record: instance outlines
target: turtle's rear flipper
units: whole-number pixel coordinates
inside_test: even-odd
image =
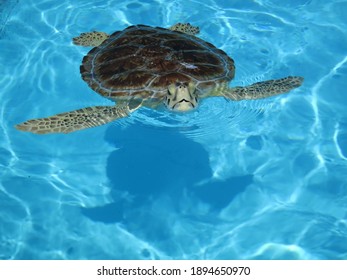
[[[78,36],[73,38],[73,43],[76,45],[89,47],[93,47],[98,46],[104,41],[109,38],[109,35],[107,33],[95,31],[91,31],[93,32],[82,33]]]
[[[293,76],[289,76],[287,77],[275,80],[270,80],[256,83],[249,86],[243,87],[239,87],[231,88],[225,92],[222,93],[222,95],[233,100],[255,99],[259,99],[269,97],[283,93],[285,93],[300,86],[303,81],[303,77]]]
[[[89,107],[73,111],[63,113],[45,118],[33,119],[22,123],[15,126],[18,130],[30,132],[38,134],[61,133],[68,133],[80,130],[105,124],[117,119],[125,117],[129,115],[133,111],[140,107],[140,105],[135,107],[129,108],[128,104],[121,104],[123,105],[109,106],[101,106]]]
[[[173,31],[178,31],[186,34],[193,35],[197,35],[200,31],[199,27],[191,25],[190,23],[178,23],[168,28]]]

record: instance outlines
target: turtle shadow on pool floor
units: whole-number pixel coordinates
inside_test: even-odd
[[[234,197],[245,190],[252,182],[252,175],[248,175],[231,178],[225,181],[209,182],[200,186],[198,183],[210,178],[212,174],[207,153],[201,145],[187,138],[176,130],[168,130],[138,125],[133,125],[123,129],[118,126],[111,126],[106,135],[106,140],[119,149],[110,154],[107,164],[107,174],[112,186],[112,196],[115,202],[101,207],[83,209],[83,214],[93,220],[109,223],[121,222],[127,225],[131,223],[139,224],[142,217],[147,223],[149,218],[153,224],[155,219],[165,218],[165,209],[156,212],[153,207],[156,202],[165,200],[163,207],[179,214],[183,203],[189,202],[193,204],[190,208],[194,209],[194,203],[199,202],[208,203],[212,213],[221,210],[231,202]]]

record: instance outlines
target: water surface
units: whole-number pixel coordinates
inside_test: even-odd
[[[0,86],[0,259],[347,259],[347,166],[347,117],[346,110],[347,38],[346,33],[347,1],[267,1],[173,1],[169,4],[161,0],[133,1],[38,1],[2,1],[0,21]],[[205,100],[197,111],[183,115],[140,109],[130,117],[107,125],[67,135],[34,135],[17,131],[12,126],[22,121],[88,106],[113,104],[90,90],[80,77],[79,66],[88,49],[74,46],[70,39],[80,33],[95,30],[114,32],[136,23],[168,27],[178,22],[188,22],[201,27],[201,37],[227,52],[236,62],[236,76],[231,85],[245,85],[263,80],[293,75],[305,76],[305,85],[289,94],[264,100],[235,103],[219,98]]]

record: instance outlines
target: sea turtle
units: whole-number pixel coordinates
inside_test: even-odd
[[[78,45],[94,47],[83,59],[80,69],[82,79],[97,93],[116,102],[115,106],[97,106],[84,108],[51,116],[46,118],[32,119],[17,125],[17,129],[39,134],[56,133],[67,133],[91,127],[99,126],[120,118],[126,117],[131,113],[143,106],[151,108],[160,108],[164,104],[169,110],[181,112],[189,111],[197,107],[200,99],[208,97],[221,96],[235,101],[249,99],[260,99],[287,92],[301,85],[304,78],[293,76],[260,82],[244,87],[229,88],[228,83],[234,78],[235,70],[234,61],[223,51],[211,44],[195,36],[199,32],[199,28],[191,25],[179,23],[169,28],[153,27],[142,25],[135,25],[109,35],[105,33],[96,31],[84,33],[73,39],[74,44]]]

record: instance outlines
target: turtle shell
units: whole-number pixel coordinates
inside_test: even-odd
[[[143,25],[136,25],[114,33],[100,45],[94,48],[84,57],[80,69],[83,80],[94,90],[103,96],[114,100],[134,98],[151,98],[160,99],[166,94],[168,85],[178,82],[195,82],[198,91],[202,94],[207,90],[212,90],[218,83],[231,81],[235,74],[234,61],[223,51],[197,37],[179,32],[157,27],[151,27]]]

